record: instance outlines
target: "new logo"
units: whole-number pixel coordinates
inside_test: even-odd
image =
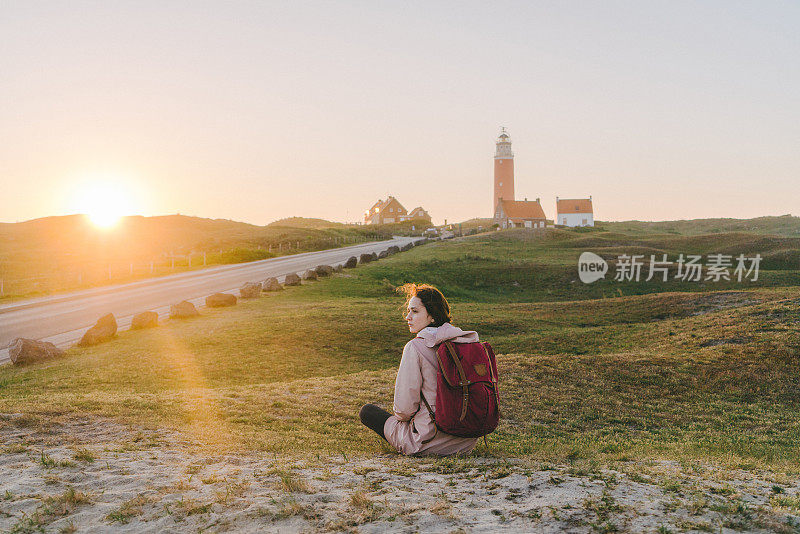
[[[596,254],[591,252],[584,252],[579,256],[578,268],[580,280],[585,283],[588,284],[605,277],[608,270],[608,264],[603,258]]]

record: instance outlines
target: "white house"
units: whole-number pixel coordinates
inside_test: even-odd
[[[592,198],[591,196],[587,199],[560,199],[556,196],[556,213],[555,224],[571,227],[594,226]]]

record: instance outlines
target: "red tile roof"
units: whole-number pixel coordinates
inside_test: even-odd
[[[593,213],[592,199],[559,199],[557,202],[557,214],[580,213]]]
[[[513,219],[546,219],[543,209],[538,201],[518,201],[500,200],[498,205],[502,205],[503,211],[508,218]]]

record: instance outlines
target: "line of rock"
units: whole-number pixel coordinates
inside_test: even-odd
[[[246,282],[239,290],[240,298],[257,298],[264,292],[282,291],[287,286],[300,286],[303,280],[310,281],[329,276],[346,268],[351,268],[382,259],[399,252],[406,251],[430,241],[428,238],[415,242],[410,242],[401,247],[394,245],[379,253],[361,254],[357,259],[354,255],[341,264],[334,267],[327,265],[320,265],[299,275],[295,273],[286,274],[282,285],[275,276],[260,282]],[[52,343],[24,338],[16,338],[9,346],[9,354],[12,364],[18,365],[28,364],[64,355],[64,351]],[[77,345],[83,347],[92,346],[109,341],[116,336],[118,327],[114,314],[110,313],[101,317],[96,324],[87,330]],[[185,300],[170,306],[169,319],[184,319],[199,316],[199,312],[194,304]],[[152,310],[135,314],[131,323],[131,330],[145,329],[158,326],[158,314]],[[208,308],[225,307],[236,305],[239,299],[233,294],[219,292],[206,297],[205,304]]]

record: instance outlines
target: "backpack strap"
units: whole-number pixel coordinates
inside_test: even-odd
[[[432,422],[434,422],[434,434],[431,438],[422,441],[422,444],[427,444],[435,438],[438,433],[438,428],[435,423],[435,415],[430,405],[425,398],[420,390],[420,397],[428,411],[431,418]]]
[[[445,345],[452,360],[458,371],[460,379],[460,385],[462,388],[463,393],[462,410],[459,421],[463,421],[466,415],[468,406],[469,390],[468,385],[469,387],[470,382],[467,378],[460,359],[452,342],[446,340]]]
[[[487,351],[485,343],[480,343],[483,349],[487,359],[487,363],[493,387],[493,391],[495,396],[498,413],[500,416],[499,394],[499,390],[498,379],[494,375],[494,368],[493,363]]]

